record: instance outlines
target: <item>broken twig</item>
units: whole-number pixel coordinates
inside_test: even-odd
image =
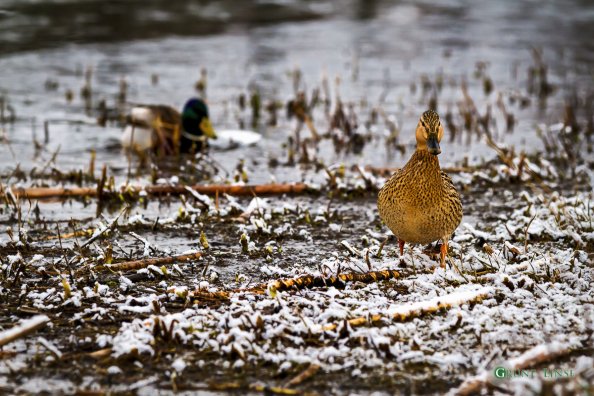
[[[23,321],[19,324],[10,329],[0,332],[0,347],[8,344],[20,338],[24,337],[46,325],[50,320],[48,316],[44,315],[38,315]]]
[[[425,301],[397,306],[386,315],[378,314],[365,317],[360,317],[348,320],[347,323],[353,327],[377,323],[385,319],[390,319],[396,321],[405,321],[423,315],[437,312],[441,310],[445,310],[468,303],[474,303],[479,302],[490,294],[492,289],[488,288],[484,288],[473,292],[458,292],[438,297]],[[331,331],[337,328],[339,324],[331,324],[323,327],[323,331]]]
[[[195,253],[175,256],[155,258],[150,258],[105,265],[99,268],[106,270],[117,271],[127,271],[141,269],[153,265],[157,266],[171,264],[176,262],[193,260],[198,259],[203,255],[198,252]]]
[[[298,194],[312,192],[313,190],[307,185],[303,183],[287,183],[285,184],[241,185],[196,185],[192,186],[180,185],[170,185],[130,186],[123,188],[116,192],[102,191],[103,196],[111,194],[135,194],[144,191],[150,195],[163,195],[167,194],[178,195],[188,193],[188,188],[198,193],[209,195],[224,194],[239,196]],[[16,198],[21,199],[47,199],[52,198],[87,197],[93,197],[98,195],[98,189],[94,187],[75,187],[71,188],[57,187],[48,188],[44,187],[32,187],[28,188],[18,187],[13,187],[9,189]],[[7,192],[0,192],[0,198],[7,194]]]
[[[383,271],[375,271],[364,273],[356,273],[340,274],[336,276],[332,276],[328,277],[320,276],[307,275],[292,279],[278,280],[271,282],[269,287],[279,291],[294,289],[300,289],[316,287],[327,287],[331,286],[338,287],[344,287],[344,282],[357,282],[368,283],[377,282],[382,280],[395,279],[401,275],[396,271],[392,270],[385,270]]]

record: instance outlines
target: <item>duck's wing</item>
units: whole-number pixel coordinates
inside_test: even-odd
[[[170,106],[166,105],[149,105],[148,108],[150,108],[155,118],[159,118],[163,123],[175,124],[179,124],[181,120],[180,114],[177,110]]]
[[[450,214],[450,218],[453,224],[454,224],[453,229],[457,228],[461,221],[462,220],[463,212],[460,196],[452,180],[445,172],[441,171],[441,177],[444,184],[446,196],[445,197],[446,212]]]
[[[450,176],[445,173],[444,171],[440,171],[441,173],[441,177],[444,184],[445,189],[448,193],[448,194],[453,196],[457,198],[459,201],[459,194]]]
[[[442,179],[447,188],[450,188],[455,189],[455,187],[452,180],[450,176],[442,170],[440,170],[441,176]]]
[[[407,183],[406,178],[406,174],[402,168],[396,170],[390,177],[382,187],[378,194],[378,203],[384,203],[396,200],[403,188]]]
[[[181,131],[181,117],[179,112],[171,106],[163,105],[151,105],[147,107],[151,110],[153,117],[153,128],[157,137],[158,146],[154,149],[164,154],[170,154],[175,152],[179,146],[179,139]]]

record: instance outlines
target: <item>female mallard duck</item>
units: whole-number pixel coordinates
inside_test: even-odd
[[[441,153],[439,144],[444,132],[438,114],[431,109],[422,114],[416,129],[416,135],[417,147],[415,152],[403,168],[394,173],[379,192],[377,204],[381,218],[397,237],[402,256],[405,242],[420,244],[428,244],[441,238],[441,268],[445,267],[445,259],[448,247],[448,240],[461,221],[462,217],[462,208],[460,197],[449,176],[441,171],[437,155]]]
[[[128,123],[121,138],[121,143],[124,148],[140,151],[151,149],[161,154],[172,154],[194,152],[198,152],[205,146],[207,138],[217,139],[217,136],[209,119],[208,107],[205,102],[197,98],[192,98],[186,102],[181,114],[172,107],[164,105],[145,105],[134,107],[128,117]]]

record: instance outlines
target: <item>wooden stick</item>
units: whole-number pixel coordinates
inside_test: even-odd
[[[222,391],[226,392],[235,391],[235,392],[244,390],[240,393],[248,393],[244,391],[247,387],[251,393],[257,392],[262,393],[268,395],[272,394],[283,395],[298,395],[303,393],[297,390],[279,387],[269,386],[259,383],[255,383],[247,385],[237,382],[229,382],[227,383],[210,383],[207,388],[207,390],[216,391]]]
[[[503,368],[506,370],[522,370],[530,368],[555,359],[561,356],[569,354],[576,348],[576,344],[568,343],[554,342],[550,344],[544,344],[533,347],[519,356],[509,360],[505,363],[498,366],[497,369]],[[480,394],[481,389],[486,386],[495,378],[495,374],[494,370],[485,370],[480,374],[466,379],[453,394],[462,396]]]
[[[92,236],[96,229],[92,228],[88,228],[90,229],[76,231],[71,233],[64,234],[59,236],[57,235],[50,235],[43,238],[43,240],[53,240],[61,238],[62,239],[66,239],[85,236],[90,237]]]
[[[119,271],[127,271],[141,269],[153,265],[157,266],[171,264],[176,262],[193,260],[198,259],[203,255],[198,252],[196,253],[182,255],[166,257],[154,258],[150,258],[105,265],[99,268],[104,270]]]
[[[319,370],[320,366],[314,363],[311,363],[308,368],[296,376],[294,377],[286,383],[286,387],[289,388],[299,385],[316,374]]]
[[[328,277],[308,275],[302,276],[297,278],[283,279],[276,280],[269,284],[261,284],[248,289],[237,289],[228,291],[212,292],[207,292],[200,290],[194,291],[191,295],[191,300],[199,302],[204,302],[223,301],[229,299],[232,294],[236,293],[247,292],[257,294],[264,294],[269,287],[277,291],[296,290],[317,287],[327,287],[331,286],[340,287],[344,287],[344,282],[357,282],[370,283],[399,277],[400,275],[397,271],[391,270],[377,271],[363,273],[351,273]]]
[[[298,395],[302,393],[301,391],[286,388],[270,386],[265,385],[258,383],[250,384],[249,389],[250,391],[254,391],[266,394],[291,395]]]
[[[374,324],[379,322],[384,319],[390,319],[396,321],[405,321],[419,316],[449,309],[466,303],[479,302],[493,292],[491,288],[483,288],[473,292],[462,292],[452,293],[444,296],[436,297],[430,300],[413,303],[397,306],[390,314],[384,315],[378,314],[367,317],[359,317],[346,321],[350,326],[355,327],[367,324]],[[322,327],[322,331],[334,331],[338,326],[338,324],[331,324]]]
[[[166,185],[162,186],[158,185],[142,186],[130,186],[120,189],[117,193],[125,194],[128,193],[137,193],[144,191],[151,195],[156,195],[173,194],[178,195],[188,193],[188,188],[198,193],[210,195],[225,194],[239,196],[297,194],[310,192],[314,191],[304,183],[288,183],[283,184],[243,185],[196,185],[192,186],[178,185],[172,186]],[[37,199],[60,198],[92,196],[93,197],[99,194],[98,189],[94,187],[75,187],[71,188],[57,187],[50,188],[40,187],[32,187],[28,188],[18,187],[13,187],[9,189],[18,199]],[[0,192],[0,197],[3,197],[8,193],[4,192]],[[102,191],[103,195],[111,194],[107,191]]]
[[[375,271],[364,273],[356,273],[340,274],[337,276],[332,276],[328,277],[320,276],[307,275],[291,279],[282,279],[274,281],[270,286],[278,291],[293,289],[300,289],[318,287],[328,287],[333,286],[344,287],[344,282],[354,282],[371,283],[400,277],[400,275],[397,271],[391,270],[386,270],[382,271]]]
[[[38,315],[26,320],[22,321],[21,323],[15,326],[10,329],[0,332],[0,347],[8,344],[20,338],[24,337],[33,332],[46,325],[50,320],[48,316],[44,315]]]
[[[220,291],[210,292],[202,290],[196,290],[190,293],[190,299],[194,304],[210,306],[219,306],[223,304],[228,302],[233,292],[225,291]],[[263,290],[256,294],[263,294]],[[185,299],[185,295],[181,297]]]
[[[103,359],[111,355],[112,349],[113,348],[105,348],[92,352],[91,352],[86,355],[88,356],[95,359]]]

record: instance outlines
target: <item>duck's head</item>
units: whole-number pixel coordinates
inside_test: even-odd
[[[183,129],[187,133],[197,138],[200,137],[205,136],[209,138],[216,139],[217,137],[209,118],[209,114],[207,105],[203,100],[196,98],[192,98],[187,101],[183,108],[181,116]]]
[[[431,110],[427,110],[422,115],[417,126],[416,130],[417,150],[427,150],[434,155],[439,155],[441,152],[439,144],[443,136],[444,130],[437,112]]]

